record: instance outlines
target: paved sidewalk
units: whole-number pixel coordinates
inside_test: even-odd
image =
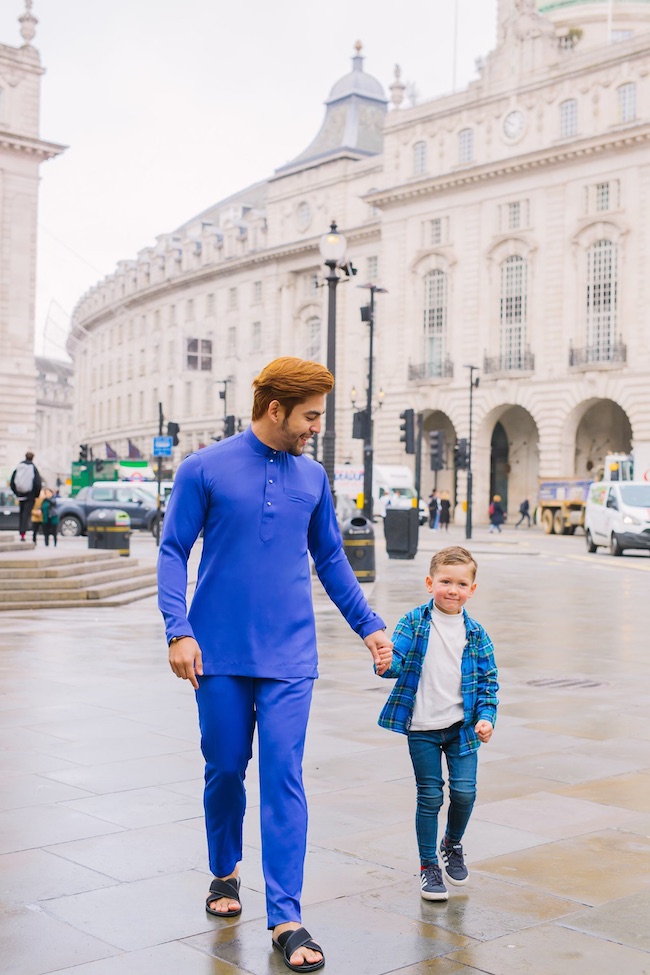
[[[375,721],[391,685],[373,675],[368,654],[315,583],[321,661],[304,765],[311,807],[303,920],[325,949],[330,975],[470,975],[598,975],[650,973],[650,679],[648,557],[613,559],[603,553],[587,558],[583,538],[546,538],[536,530],[492,536],[479,526],[470,545],[479,560],[479,588],[470,607],[495,639],[502,685],[499,721],[492,742],[480,751],[479,800],[464,843],[472,878],[443,904],[420,900],[414,825],[415,792],[405,738],[380,729]],[[153,598],[121,608],[4,613],[0,649],[0,971],[5,975],[278,975],[286,970],[266,931],[254,763],[249,774],[241,918],[219,922],[203,912],[208,883],[201,803],[202,773],[193,693],[168,670],[162,625]],[[411,562],[388,561],[377,531],[378,580],[366,589],[391,628],[403,611],[425,599],[423,580],[434,548],[464,542],[464,531],[453,527],[447,536],[422,530],[419,555]],[[133,537],[133,556],[155,560],[155,542],[144,535]],[[85,539],[65,539],[59,551],[78,551]]]

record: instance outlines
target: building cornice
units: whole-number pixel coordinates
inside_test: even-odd
[[[70,335],[72,339],[83,340],[87,332],[122,312],[129,312],[148,302],[153,298],[176,292],[181,287],[187,289],[206,280],[214,280],[252,267],[302,256],[318,256],[318,262],[322,263],[319,247],[321,237],[319,236],[250,254],[218,264],[209,264],[197,269],[182,273],[121,298],[110,305],[106,305],[86,317],[73,318]],[[375,221],[367,226],[353,228],[345,231],[346,240],[352,245],[380,238],[379,222]]]
[[[369,204],[384,209],[407,200],[436,194],[477,183],[512,177],[529,171],[583,159],[587,156],[624,149],[650,141],[650,124],[621,127],[607,136],[592,137],[513,157],[482,165],[466,167],[440,176],[422,179],[406,184],[402,183],[386,189],[365,195],[363,199]]]
[[[64,145],[48,142],[35,138],[19,135],[2,130],[0,130],[0,149],[31,155],[35,155],[43,159],[49,159],[55,157],[65,151],[68,147]]]

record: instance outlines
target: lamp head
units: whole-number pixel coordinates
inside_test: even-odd
[[[331,262],[337,264],[343,259],[346,253],[347,245],[346,239],[344,235],[338,232],[335,221],[333,222],[328,233],[322,236],[319,244],[321,255],[325,263]]]

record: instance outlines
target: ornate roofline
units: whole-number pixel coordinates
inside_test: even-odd
[[[6,150],[17,152],[37,155],[44,159],[49,159],[54,157],[65,151],[68,147],[64,145],[54,143],[46,142],[37,138],[22,136],[0,130],[0,148]]]
[[[452,173],[446,173],[437,177],[431,177],[368,194],[363,197],[364,201],[371,205],[384,208],[405,200],[433,194],[471,184],[512,176],[516,174],[581,158],[585,156],[619,149],[650,141],[650,123],[621,130],[607,137],[593,137],[558,146],[550,150],[538,151],[483,165],[466,167]]]

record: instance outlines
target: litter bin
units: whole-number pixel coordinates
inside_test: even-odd
[[[343,547],[355,575],[360,582],[375,582],[375,552],[374,529],[370,521],[360,513],[343,523],[342,529]]]
[[[392,508],[388,506],[386,510],[384,521],[384,531],[386,542],[386,550],[390,559],[413,559],[417,552],[418,543],[419,513],[418,508],[400,509]]]
[[[87,528],[88,548],[114,551],[118,551],[121,556],[130,556],[130,516],[124,510],[100,508],[88,515]]]

